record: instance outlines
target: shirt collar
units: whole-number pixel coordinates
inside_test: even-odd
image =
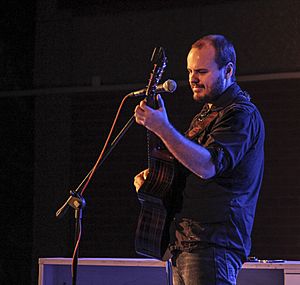
[[[239,94],[241,91],[242,93],[240,86],[235,82],[227,88],[220,96],[216,99],[211,108],[211,111],[217,111],[231,104],[234,100]]]

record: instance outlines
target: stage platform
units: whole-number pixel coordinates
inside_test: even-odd
[[[78,272],[77,285],[169,285],[171,276],[168,264],[169,263],[151,259],[136,259],[114,258],[79,258],[78,263]],[[270,262],[249,262],[244,264],[242,270],[239,275],[237,285],[300,285],[300,261]],[[72,285],[71,270],[72,258],[39,258],[39,285]]]

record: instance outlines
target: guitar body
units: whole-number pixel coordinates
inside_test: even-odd
[[[174,191],[175,166],[173,157],[167,153],[162,152],[160,156],[158,152],[150,158],[150,164],[149,173],[144,183],[138,192],[138,198],[141,205],[141,209],[136,232],[135,247],[137,253],[161,260],[168,260],[170,257],[168,249],[170,238],[169,230],[170,224],[173,218],[172,209],[172,203]]]

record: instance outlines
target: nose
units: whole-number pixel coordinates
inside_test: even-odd
[[[189,74],[189,81],[192,83],[198,83],[199,82],[199,78],[196,76],[196,72],[191,71]]]

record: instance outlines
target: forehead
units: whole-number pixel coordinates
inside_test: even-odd
[[[190,69],[199,69],[204,68],[208,69],[215,68],[217,67],[217,63],[215,61],[215,49],[212,45],[206,44],[208,45],[204,45],[201,49],[197,48],[192,48],[189,53],[187,59],[187,68]]]

